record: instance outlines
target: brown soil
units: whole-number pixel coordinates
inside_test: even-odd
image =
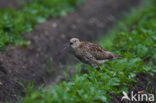
[[[31,44],[26,48],[9,46],[6,51],[1,51],[0,54],[0,101],[10,101],[13,103],[17,100],[19,95],[23,95],[23,91],[18,82],[30,81],[34,80],[36,85],[45,84],[52,80],[53,82],[58,81],[58,78],[61,79],[60,73],[64,70],[60,68],[59,63],[66,64],[70,64],[75,63],[75,59],[70,55],[66,53],[67,51],[63,52],[66,55],[62,55],[62,51],[65,42],[69,40],[69,38],[73,37],[77,37],[82,40],[86,40],[93,41],[97,38],[105,33],[109,29],[113,26],[115,19],[122,17],[123,13],[128,11],[131,6],[135,6],[141,1],[139,0],[86,0],[86,3],[79,5],[77,10],[73,13],[69,13],[67,16],[59,18],[60,19],[49,18],[46,22],[42,24],[38,24],[32,32],[28,34],[23,35],[25,39],[30,41]],[[0,2],[0,6],[9,7],[10,3],[11,0],[1,0],[6,2],[7,5],[4,5],[4,2]],[[11,3],[13,5],[12,8],[17,8],[18,3]]]
[[[0,0],[0,9],[5,8],[9,8],[18,9],[20,4],[30,1],[31,0]]]

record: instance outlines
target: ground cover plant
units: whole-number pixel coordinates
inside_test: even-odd
[[[122,26],[117,27],[116,31],[110,33],[111,35],[110,37],[101,39],[99,44],[108,50],[116,52],[116,54],[123,55],[123,59],[115,60],[108,62],[104,65],[100,66],[99,70],[94,69],[88,66],[87,67],[87,73],[78,73],[72,76],[71,80],[68,82],[61,82],[45,91],[41,90],[43,89],[35,90],[31,85],[28,87],[26,95],[19,103],[81,103],[108,103],[112,98],[109,94],[121,95],[122,90],[123,91],[127,92],[130,86],[130,83],[136,83],[135,76],[139,73],[146,73],[152,76],[155,71],[156,53],[155,55],[156,49],[156,21],[156,1],[149,0],[146,5],[143,5],[139,10],[133,11],[130,15],[129,13],[123,22],[118,23]],[[75,68],[80,69],[79,64]]]
[[[36,23],[41,23],[45,22],[46,19],[51,16],[56,17],[64,15],[69,11],[73,11],[76,7],[76,4],[84,0],[33,0],[28,3],[21,5],[19,10],[15,10],[10,8],[5,9],[1,9],[0,12],[0,50],[6,49],[5,48],[5,46],[9,44],[16,45],[28,45],[28,42],[24,41],[21,36],[22,33],[29,32],[33,29]]]

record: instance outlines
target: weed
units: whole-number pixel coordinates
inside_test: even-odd
[[[32,31],[32,30],[37,23],[41,23],[45,22],[47,18],[51,16],[56,17],[62,16],[66,14],[68,11],[72,11],[76,8],[76,4],[83,1],[84,0],[32,0],[30,3],[24,4],[20,7],[22,8],[18,10],[17,11],[12,9],[4,9],[0,10],[0,46],[0,50],[4,50],[6,45],[10,44],[15,45],[22,45],[26,46],[29,45],[29,42],[25,41],[21,36],[22,33],[26,33]]]

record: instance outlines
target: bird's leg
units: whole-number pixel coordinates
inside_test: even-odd
[[[90,63],[90,64],[92,68],[96,68],[97,65],[92,63]]]
[[[90,64],[92,68],[93,68],[97,70],[101,69],[100,68],[97,64],[91,63],[93,64]]]
[[[97,65],[96,70],[100,70],[100,67],[98,66]]]
[[[97,68],[98,64],[99,65],[101,64],[97,61],[99,60],[95,60],[97,59],[90,54],[90,53],[85,54],[88,55],[84,57],[87,62],[88,60],[88,64],[90,64],[92,68]]]

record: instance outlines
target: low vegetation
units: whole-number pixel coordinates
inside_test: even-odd
[[[82,0],[32,0],[32,1],[26,4],[21,5],[19,10],[15,10],[10,8],[5,9],[1,9],[0,12],[0,50],[6,49],[5,48],[5,46],[9,44],[16,45],[28,45],[28,42],[24,41],[21,36],[22,33],[29,32],[33,29],[36,23],[42,23],[50,16],[56,17],[64,15],[69,11],[71,11],[75,9],[77,3],[84,1]]]
[[[146,2],[146,5],[141,6],[140,9],[134,11],[130,14],[128,14],[122,22],[119,22],[114,32],[108,33],[112,36],[102,38],[99,43],[108,50],[113,51],[117,54],[124,56],[122,59],[114,60],[107,63],[101,66],[99,70],[94,69],[88,66],[86,66],[88,73],[78,73],[72,76],[72,79],[68,82],[61,82],[45,91],[41,89],[37,90],[34,90],[33,86],[29,86],[26,95],[19,103],[106,103],[110,102],[110,99],[114,99],[109,94],[121,95],[122,90],[123,91],[127,92],[131,84],[136,82],[135,78],[137,73],[146,73],[152,76],[155,71],[154,67],[156,62],[156,7],[155,9],[156,4],[155,1],[150,0]],[[78,64],[75,68],[79,68]],[[43,21],[40,18],[39,21]],[[28,28],[30,27],[32,26],[28,26]]]

